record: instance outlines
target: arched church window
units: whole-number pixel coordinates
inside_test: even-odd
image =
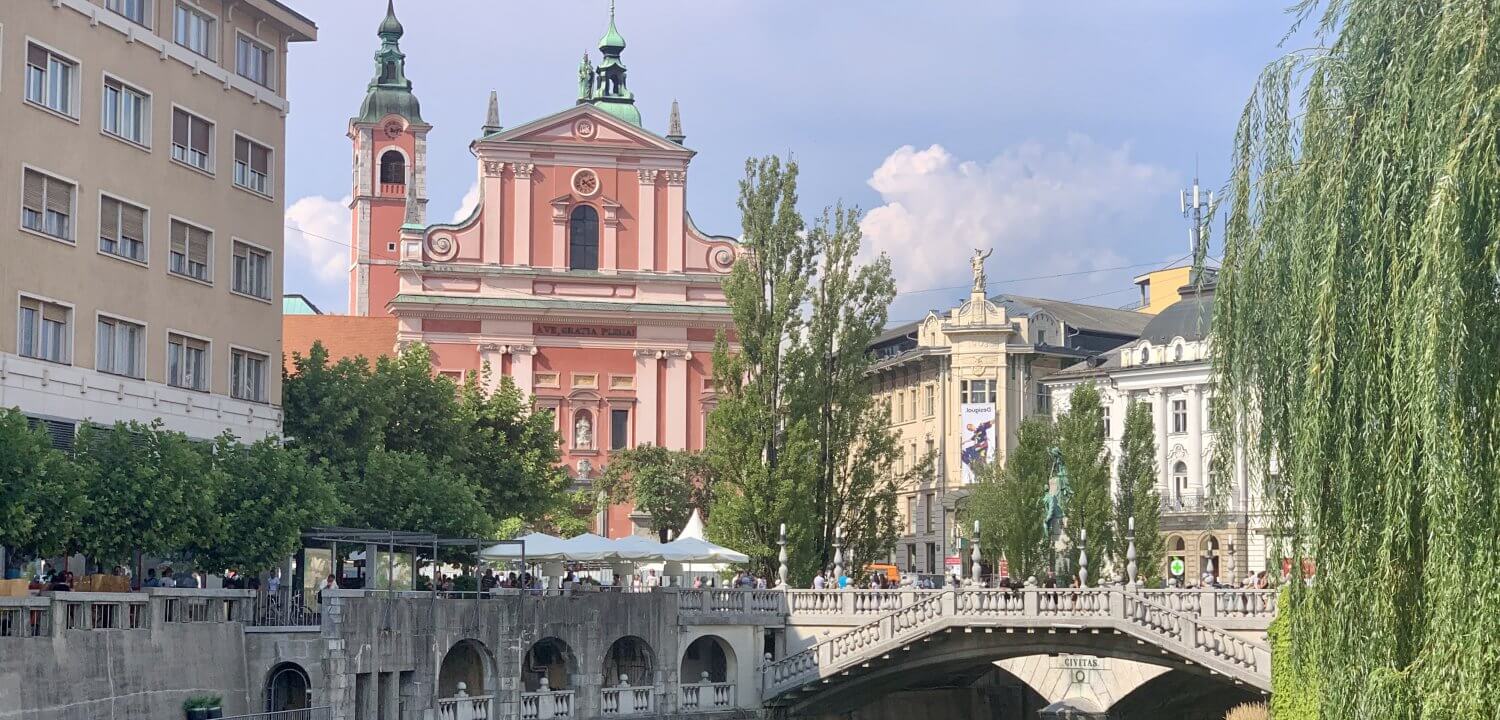
[[[405,163],[405,158],[400,152],[392,148],[382,154],[380,160],[380,184],[405,184],[406,180]]]
[[[1139,355],[1139,361],[1141,364],[1145,364],[1149,362],[1149,348],[1144,346],[1140,348]]]
[[[570,213],[569,232],[569,265],[570,269],[591,270],[598,270],[599,239],[598,234],[598,212],[590,205],[579,205]]]

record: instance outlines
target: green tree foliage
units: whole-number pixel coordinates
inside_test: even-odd
[[[994,565],[997,571],[1002,555],[1007,561],[1012,578],[1042,577],[1050,567],[1051,549],[1042,525],[1043,508],[1042,501],[1047,491],[1052,465],[1049,449],[1056,443],[1056,430],[1047,418],[1034,417],[1023,420],[1019,427],[1016,447],[1006,456],[1003,463],[989,463],[980,468],[970,494],[960,508],[961,523],[969,528],[976,519],[980,522],[980,548],[986,560]]]
[[[1115,539],[1113,555],[1116,559],[1118,568],[1123,572],[1128,546],[1127,536],[1130,518],[1134,518],[1138,578],[1153,586],[1161,583],[1165,575],[1165,542],[1160,533],[1160,499],[1157,487],[1158,474],[1154,421],[1150,404],[1134,402],[1130,404],[1125,417],[1118,471],[1118,492],[1115,504]]]
[[[1288,553],[1316,560],[1316,583],[1292,583],[1290,648],[1321,680],[1317,700],[1320,718],[1492,718],[1500,703],[1494,636],[1500,635],[1500,508],[1495,485],[1500,473],[1500,153],[1500,17],[1493,2],[1478,0],[1306,0],[1297,7],[1303,18],[1323,12],[1312,46],[1271,65],[1247,104],[1237,134],[1214,326],[1216,405],[1213,426],[1240,438],[1251,478],[1262,483]],[[1215,486],[1229,484],[1229,463],[1222,464]]]
[[[86,495],[90,500],[89,514],[80,529],[77,549],[101,564],[128,563],[134,551],[159,556],[180,551],[203,539],[219,537],[223,525],[214,502],[226,479],[221,470],[208,461],[205,445],[194,443],[181,433],[162,430],[159,421],[151,425],[119,423],[109,429],[83,425],[76,439],[75,459],[87,480]]]
[[[604,493],[609,502],[615,503],[634,498],[635,506],[651,515],[653,530],[659,533],[664,530],[679,531],[685,525],[694,509],[708,510],[711,488],[706,460],[701,454],[667,449],[660,446],[643,445],[614,454],[611,462],[595,484],[596,490]]]
[[[510,379],[503,378],[494,393],[487,393],[476,376],[460,386],[432,371],[431,351],[418,343],[395,357],[383,356],[373,366],[362,357],[330,363],[322,345],[316,342],[307,356],[293,355],[294,371],[285,376],[286,432],[292,444],[314,461],[327,460],[338,473],[337,483],[351,513],[342,522],[364,527],[448,533],[437,528],[468,528],[463,537],[483,528],[486,537],[507,518],[519,519],[505,526],[518,528],[576,514],[565,490],[567,479],[559,465],[559,439],[549,412],[535,412]],[[420,483],[402,481],[389,473],[419,464],[427,466],[417,477],[436,482],[438,491],[428,495]],[[478,501],[484,520],[474,518],[470,500]],[[367,485],[381,491],[352,500],[349,495],[363,493]]]
[[[268,570],[297,551],[300,544],[300,534],[305,528],[332,523],[342,512],[330,464],[310,462],[302,451],[287,448],[268,438],[247,446],[226,434],[215,442],[211,462],[225,480],[219,491],[215,507],[222,523],[218,537],[198,538],[190,545],[196,552],[198,566],[207,569],[233,569],[249,574]]]
[[[869,396],[866,348],[885,323],[894,288],[887,259],[856,267],[860,238],[857,213],[840,207],[828,210],[810,232],[796,208],[797,166],[772,157],[748,161],[739,194],[745,253],[724,283],[741,349],[730,353],[726,337],[719,337],[713,362],[720,403],[709,419],[707,460],[716,485],[709,529],[714,539],[750,554],[753,572],[769,575],[775,570],[779,524],[787,523],[793,578],[800,583],[831,561],[834,529],[842,527],[851,568],[887,555],[899,532],[893,464],[901,452]]]
[[[1068,559],[1068,567],[1076,572],[1078,556],[1077,551],[1085,529],[1087,534],[1086,544],[1091,582],[1103,581],[1102,568],[1110,561],[1115,544],[1114,536],[1115,510],[1111,485],[1110,456],[1104,445],[1101,404],[1097,389],[1090,383],[1073,390],[1070,399],[1070,408],[1057,420],[1057,442],[1067,469],[1073,495],[1065,508],[1068,522],[1067,531],[1072,543]]]
[[[478,487],[466,477],[442,462],[435,463],[428,457],[419,453],[376,449],[366,458],[363,475],[356,481],[345,481],[341,493],[350,507],[346,522],[356,527],[405,530],[432,533],[451,538],[489,538],[495,523],[483,506]]]
[[[50,555],[74,548],[77,528],[90,507],[83,474],[66,456],[52,448],[46,434],[39,429],[30,427],[25,416],[17,410],[0,409],[0,545],[31,555]]]
[[[481,499],[490,515],[496,518],[513,517],[534,518],[545,514],[567,486],[568,479],[561,466],[560,440],[551,411],[532,412],[529,401],[510,377],[502,377],[494,393],[486,393],[477,378],[471,375],[460,391],[459,406],[463,417],[469,422],[462,462],[465,472],[477,481]]]
[[[1271,710],[1276,720],[1319,720],[1320,684],[1308,657],[1295,655],[1291,635],[1294,616],[1304,611],[1291,603],[1288,592],[1284,590],[1280,594],[1277,617],[1271,622],[1267,632],[1273,656],[1271,672],[1272,687]]]

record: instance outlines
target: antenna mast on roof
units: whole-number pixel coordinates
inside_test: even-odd
[[[1206,199],[1201,191],[1196,172],[1190,192],[1186,189],[1180,191],[1180,210],[1184,218],[1190,219],[1189,236],[1190,251],[1193,262],[1190,281],[1201,284],[1207,255],[1207,239],[1205,231],[1204,210],[1211,211],[1214,203],[1213,191],[1207,191]]]

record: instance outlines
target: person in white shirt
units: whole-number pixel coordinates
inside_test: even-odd
[[[822,573],[818,573],[813,580],[811,588],[820,590],[825,589],[826,583],[826,579]]]

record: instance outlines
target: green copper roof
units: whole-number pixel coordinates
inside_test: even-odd
[[[612,1],[608,29],[598,45],[603,57],[597,68],[590,67],[586,53],[580,68],[580,93],[579,102],[590,102],[611,115],[637,126],[642,126],[641,114],[634,104],[634,95],[627,87],[625,67],[619,56],[627,44],[616,27],[614,5]]]
[[[598,108],[622,120],[637,126],[642,126],[642,118],[638,108],[633,104],[633,100],[615,101],[604,98],[596,98],[593,104]]]
[[[424,124],[420,114],[420,104],[412,92],[412,84],[405,74],[405,55],[400,51],[399,41],[405,30],[394,15],[393,0],[388,5],[387,15],[380,25],[377,33],[381,40],[381,46],[375,55],[376,73],[369,85],[358,116],[353,119],[357,122],[373,123],[390,114],[395,114],[414,124]]]
[[[614,11],[612,2],[610,21],[607,31],[599,42],[599,48],[606,56],[612,54],[618,55],[626,47],[626,43],[624,39],[617,29],[614,18]]]

